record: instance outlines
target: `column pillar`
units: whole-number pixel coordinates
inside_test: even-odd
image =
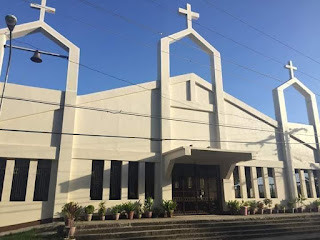
[[[314,175],[312,170],[308,170],[309,180],[310,187],[311,193],[311,197],[313,198],[317,198],[316,189]]]
[[[141,201],[141,203],[143,203],[145,198],[145,162],[139,162],[139,172],[138,176],[139,176],[138,188],[139,198]]]
[[[258,185],[257,176],[256,167],[250,167],[251,171],[251,176],[253,191],[254,198],[259,198],[259,194]]]
[[[103,182],[103,200],[109,200],[110,194],[110,181],[111,165],[111,161],[107,160],[105,161],[104,162]]]
[[[121,184],[122,188],[121,193],[121,200],[128,200],[128,176],[129,166],[129,162],[127,161],[122,161],[122,169]]]
[[[248,197],[247,192],[246,183],[245,174],[245,170],[244,166],[238,166],[239,172],[240,185],[241,195],[242,198],[246,198]]]
[[[1,77],[3,62],[5,49],[4,46],[6,43],[6,35],[2,34],[0,36],[0,75]]]
[[[3,187],[2,198],[1,202],[8,202],[10,201],[10,197],[12,184],[13,174],[14,172],[15,160],[7,160],[6,164],[6,168],[5,173]]]
[[[30,160],[29,170],[28,175],[27,187],[26,192],[26,196],[25,201],[30,202],[34,201],[33,200],[33,198],[35,187],[36,176],[37,170],[38,160]]]
[[[299,173],[300,181],[301,191],[302,197],[303,195],[306,199],[308,197],[307,194],[306,184],[305,179],[304,170],[301,170],[300,168]]]
[[[265,198],[271,199],[269,198],[271,198],[270,193],[269,181],[268,174],[268,169],[265,167],[262,168],[262,173],[264,186]]]

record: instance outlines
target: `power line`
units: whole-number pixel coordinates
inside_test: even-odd
[[[276,144],[274,145],[286,143],[287,144],[300,144],[305,145],[312,144],[316,144],[318,143],[313,143],[291,142],[278,142],[274,143],[270,142],[251,142],[243,141],[223,140],[219,140],[199,139],[177,138],[153,138],[136,136],[116,135],[99,134],[79,133],[70,133],[60,132],[46,131],[30,130],[14,129],[0,128],[0,131],[13,132],[33,133],[38,134],[45,134],[62,135],[77,136],[94,137],[111,138],[132,139],[146,140],[159,142],[160,141],[182,141],[203,142],[218,142],[237,143],[248,144],[252,145],[271,144]]]
[[[216,5],[212,3],[208,0],[202,0],[205,2],[210,6],[227,15],[238,21],[252,29],[269,38],[290,49],[314,62],[318,64],[320,64],[320,62],[302,52],[296,49],[288,44],[265,32],[252,25],[227,11],[227,10],[217,7]]]

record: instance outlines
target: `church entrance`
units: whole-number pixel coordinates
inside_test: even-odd
[[[173,198],[177,203],[177,208],[176,212],[182,214],[209,214],[218,213],[221,208],[221,198],[220,194],[221,192],[220,188],[221,188],[219,172],[219,166],[206,165],[186,164],[175,164],[172,174],[172,194]]]

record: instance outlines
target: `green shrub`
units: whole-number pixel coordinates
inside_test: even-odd
[[[255,211],[256,210],[258,206],[258,202],[254,200],[250,201],[249,202],[249,207],[250,211]]]
[[[280,210],[281,209],[281,205],[279,204],[275,204],[274,209],[276,210]]]
[[[126,202],[128,203],[123,203],[122,206],[124,211],[129,214],[131,211],[135,211],[136,207],[134,203],[130,202]]]
[[[230,200],[227,202],[227,206],[230,211],[230,213],[234,215],[235,214],[239,212],[240,208],[240,202],[237,200]]]
[[[104,216],[106,214],[106,210],[105,201],[101,201],[99,204],[98,214],[101,216]]]
[[[302,207],[303,204],[304,206],[304,201],[308,199],[306,198],[301,194],[300,193],[296,199],[295,197],[295,202],[298,208],[301,207]]]
[[[121,213],[121,206],[119,205],[117,205],[111,208],[111,213],[114,214]]]
[[[174,210],[176,210],[177,204],[175,201],[171,200],[163,200],[162,205],[163,209],[168,212]]]
[[[70,202],[63,205],[62,210],[61,212],[63,216],[69,219],[73,219],[77,220],[81,214],[83,210],[83,209],[78,203],[74,202]]]
[[[317,200],[313,201],[313,205],[317,208],[320,207],[320,199],[315,199]]]
[[[269,207],[270,209],[272,205],[272,200],[267,198],[266,197],[263,201],[265,205]]]
[[[93,205],[89,205],[85,207],[85,213],[88,214],[93,214],[95,210],[94,206]]]
[[[145,198],[144,205],[144,210],[146,211],[150,211],[148,212],[152,211],[153,204],[154,200],[150,197],[149,196],[146,200]]]

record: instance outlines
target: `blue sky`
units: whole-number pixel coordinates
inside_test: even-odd
[[[191,3],[193,11],[200,12],[200,19],[193,24],[194,28],[221,53],[224,84],[225,91],[229,93],[269,116],[274,117],[272,90],[282,83],[272,78],[284,81],[289,80],[289,71],[282,67],[290,60],[303,72],[313,76],[313,78],[296,71],[296,76],[315,93],[320,94],[320,64],[313,60],[320,62],[320,29],[317,25],[320,21],[320,2],[316,0],[303,1],[293,0],[271,0],[267,1],[245,0],[240,1],[232,0],[119,0],[85,0],[100,7],[92,7],[78,0],[67,0],[61,1],[47,0],[47,5],[56,8],[57,14],[46,14],[46,22],[81,48],[81,63],[135,83],[157,80],[157,47],[160,37],[185,29],[185,17],[177,14],[178,7],[185,8],[187,2]],[[63,90],[65,86],[65,81],[67,62],[62,59],[44,56],[42,65],[30,62],[31,54],[14,50],[9,82],[14,83]],[[186,39],[172,45],[171,50],[177,57],[171,56],[171,76],[194,72],[210,82],[209,60],[208,56],[195,48],[192,42]],[[78,94],[83,94],[121,87],[129,84],[80,67]],[[2,0],[0,11],[0,20],[7,14],[13,14],[17,16],[19,24],[37,20],[40,12],[30,8],[27,0]],[[286,94],[289,121],[307,123],[304,99],[292,89],[287,89]],[[15,45],[30,47],[27,43],[43,50],[65,54],[63,50],[51,43],[41,35],[32,35],[18,40]],[[217,9],[218,7],[302,52],[304,56],[252,29]],[[0,28],[6,27],[3,19],[0,23]],[[253,49],[266,56],[255,53],[247,48]],[[192,59],[191,63],[182,58]],[[247,67],[239,67],[231,62]],[[267,77],[257,72],[271,76]],[[41,0],[34,0],[36,4]],[[2,74],[0,80],[5,79]],[[250,68],[256,72],[245,69]]]

